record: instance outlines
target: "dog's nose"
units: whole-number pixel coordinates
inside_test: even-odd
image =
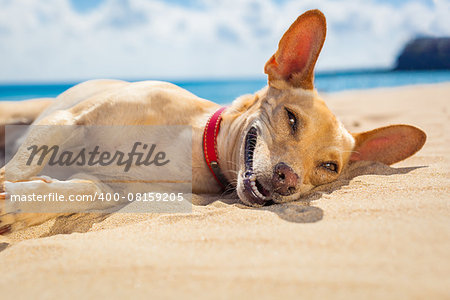
[[[281,162],[275,166],[272,179],[272,184],[275,192],[285,196],[290,195],[295,193],[298,180],[298,175],[294,172],[292,168],[285,163]]]

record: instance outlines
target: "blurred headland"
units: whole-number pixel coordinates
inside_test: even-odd
[[[419,37],[412,40],[408,43],[406,45],[398,57],[394,70],[450,70],[450,37],[441,37],[437,38],[429,37]]]

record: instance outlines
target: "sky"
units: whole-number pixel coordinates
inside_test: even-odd
[[[316,69],[322,71],[376,68],[390,68],[394,63],[397,55],[407,41],[416,36],[450,36],[450,0],[228,0],[224,1],[202,0],[0,0],[0,82],[60,82],[79,81],[93,78],[148,79],[178,79],[263,78],[263,68],[266,61],[276,50],[278,42],[284,32],[299,15],[309,9],[320,8],[327,18],[328,27],[327,38]]]

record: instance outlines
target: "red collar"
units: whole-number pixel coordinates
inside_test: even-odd
[[[219,184],[224,188],[228,187],[228,182],[227,180],[221,171],[218,161],[217,140],[217,135],[218,135],[222,118],[221,116],[223,112],[227,107],[221,107],[209,118],[205,127],[203,137],[203,150],[205,159],[208,166],[214,177]]]

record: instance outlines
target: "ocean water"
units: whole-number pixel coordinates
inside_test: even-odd
[[[407,85],[437,83],[444,82],[450,82],[450,71],[407,71],[401,72],[379,71],[322,73],[316,74],[315,81],[315,85],[318,90],[322,92],[333,92],[347,90],[364,89],[382,87],[390,87]],[[236,79],[232,80],[214,80],[170,81],[180,86],[203,98],[208,99],[221,104],[229,103],[239,96],[243,94],[253,93],[266,85],[266,79]],[[0,101],[5,100],[14,101],[42,97],[54,97],[69,88],[78,83],[77,81],[72,83],[23,84],[0,84]]]

